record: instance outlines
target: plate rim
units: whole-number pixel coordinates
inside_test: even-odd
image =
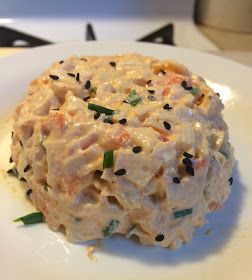
[[[225,63],[231,63],[237,66],[237,67],[241,67],[245,69],[243,70],[250,71],[251,71],[252,74],[252,67],[243,64],[225,57],[224,57],[211,53],[201,50],[195,50],[193,49],[176,46],[166,45],[148,42],[139,42],[118,40],[111,40],[89,41],[76,41],[72,41],[58,42],[53,44],[34,47],[26,49],[25,50],[24,48],[25,52],[22,51],[17,53],[7,55],[7,56],[0,57],[0,63],[12,58],[17,58],[21,57],[26,54],[26,55],[32,53],[42,50],[42,51],[51,48],[55,48],[63,46],[72,45],[82,45],[80,44],[87,45],[119,45],[130,45],[135,46],[133,45],[140,46],[139,45],[151,47],[172,49],[180,50],[184,52],[192,53],[196,55],[198,54],[208,56],[211,58],[217,59]]]

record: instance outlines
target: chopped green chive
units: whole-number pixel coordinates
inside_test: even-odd
[[[136,106],[142,99],[135,90],[132,90],[130,94],[128,95],[124,101],[126,103],[130,104],[132,106]]]
[[[129,238],[130,237],[132,232],[136,227],[136,225],[134,224],[132,224],[129,229],[126,235],[126,238]]]
[[[94,111],[98,112],[99,113],[104,113],[106,115],[112,115],[114,112],[115,111],[104,107],[102,107],[102,106],[90,103],[88,105],[88,109]]]
[[[188,209],[179,210],[174,212],[173,215],[174,213],[174,217],[175,219],[186,216],[187,215],[192,214],[192,208],[188,208]]]
[[[48,187],[50,186],[46,183],[44,186],[44,190],[48,192]]]
[[[111,220],[110,224],[103,230],[104,237],[110,236],[119,224],[119,221],[117,220]]]
[[[191,94],[195,96],[198,92],[198,88],[193,88],[190,90]]]
[[[9,176],[18,177],[19,175],[19,174],[16,168],[11,168],[13,169],[9,169],[7,172],[7,174],[11,175]]]
[[[113,167],[113,151],[107,151],[104,153],[103,162],[103,169]]]
[[[96,95],[97,89],[97,87],[92,87],[90,90],[90,95],[91,93],[92,97]]]
[[[30,214],[29,214],[25,216],[15,219],[14,222],[19,222],[19,221],[23,222],[24,225],[34,224],[38,223],[42,223],[43,221],[43,213],[41,212],[35,212]]]

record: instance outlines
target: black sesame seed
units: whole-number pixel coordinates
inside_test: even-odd
[[[19,142],[21,146],[22,148],[23,146],[23,145],[20,139]]]
[[[91,85],[91,84],[90,80],[87,80],[84,87],[86,88],[84,89],[90,89]]]
[[[141,146],[135,146],[134,148],[133,146],[133,151],[134,153],[138,153],[141,152],[142,148]]]
[[[127,120],[126,118],[123,118],[119,120],[119,123],[123,125],[124,124],[126,124]]]
[[[9,159],[9,162],[12,163],[13,162],[12,155]]]
[[[234,184],[233,183],[233,177],[230,177],[229,180],[230,185]]]
[[[163,109],[167,110],[171,110],[173,108],[168,105],[170,104],[165,104],[163,107]]]
[[[160,234],[156,236],[155,239],[157,242],[160,242],[164,240],[164,235]]]
[[[90,99],[92,97],[90,96],[86,96],[88,97],[84,97],[83,100],[84,101],[86,101]]]
[[[76,81],[79,82],[80,80],[80,76],[79,71],[76,75]]]
[[[147,85],[151,83],[152,81],[153,80],[148,80],[146,83]]]
[[[62,60],[58,63],[60,64],[64,63],[64,60]]]
[[[106,120],[105,118],[103,122],[106,123],[113,124],[113,120],[109,118],[106,118]]]
[[[116,67],[116,63],[112,61],[108,63],[113,67]]]
[[[192,161],[188,158],[184,158],[182,162],[183,162],[184,165],[188,166],[192,166],[193,165]]]
[[[96,170],[95,173],[96,178],[97,177],[101,177],[103,173],[101,170]]]
[[[14,133],[12,130],[11,135],[12,138],[14,134]]]
[[[183,155],[184,157],[189,158],[193,158],[193,155],[189,154],[191,153],[184,152]]]
[[[165,75],[167,73],[163,70],[160,70],[161,73]]]
[[[31,167],[32,166],[28,165],[24,168],[24,172],[27,172]]]
[[[71,77],[75,77],[75,74],[73,73],[67,73],[67,75]]]
[[[155,90],[149,90],[147,91],[151,94],[154,94],[155,92]]]
[[[191,90],[194,88],[191,86],[187,86],[187,83],[184,79],[181,83],[181,86],[186,90]]]
[[[216,94],[219,98],[220,96],[220,95],[217,91]]]
[[[74,218],[76,222],[81,222],[83,219],[79,217],[76,217]]]
[[[115,173],[114,171],[114,175],[118,176],[122,176],[126,174],[126,170],[124,169],[121,169],[117,170]]]
[[[59,111],[59,109],[58,108],[54,108],[51,110],[55,111]]]
[[[156,97],[151,95],[148,95],[148,99],[152,101],[155,101],[156,99]]]
[[[98,119],[100,117],[100,113],[98,112],[97,111],[94,115],[94,119]]]
[[[49,75],[50,78],[54,80],[58,80],[60,78],[56,75]]]
[[[185,169],[187,173],[191,175],[192,176],[194,176],[194,171],[193,167],[188,165],[187,167],[186,165],[186,169]]]
[[[180,183],[180,179],[178,177],[174,177],[173,180],[174,183],[179,184]]]
[[[32,192],[32,189],[28,189],[26,193],[27,197],[28,195],[29,197]]]
[[[168,122],[164,121],[163,124],[165,128],[165,129],[170,130],[171,128],[171,126]]]
[[[88,60],[84,58],[82,58],[79,60],[86,61]]]
[[[181,85],[183,88],[187,87],[187,83],[184,79],[181,83]]]
[[[7,169],[7,174],[13,175],[14,174],[13,169],[9,169],[8,171]]]
[[[21,179],[20,177],[20,181],[24,182],[28,182],[27,181],[26,179],[22,177]]]

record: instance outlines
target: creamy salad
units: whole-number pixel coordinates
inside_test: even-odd
[[[128,237],[136,236],[142,244],[151,244],[165,247],[176,248],[192,239],[195,227],[200,227],[206,223],[206,214],[220,209],[230,193],[232,181],[233,151],[229,142],[228,129],[221,113],[223,105],[218,94],[211,89],[201,77],[193,74],[183,66],[171,60],[163,61],[137,54],[94,57],[75,56],[56,62],[40,76],[31,82],[27,95],[16,109],[12,137],[11,158],[15,166],[12,170],[24,183],[27,193],[38,211],[32,217],[39,215],[39,221],[45,220],[52,231],[64,227],[68,241],[75,242],[107,237],[118,232]]]

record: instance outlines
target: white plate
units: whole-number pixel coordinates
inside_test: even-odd
[[[184,49],[151,44],[104,42],[79,43],[75,42],[36,48],[23,53],[0,59],[1,78],[0,83],[0,110],[2,119],[0,125],[0,168],[5,170],[11,165],[7,162],[10,155],[10,122],[3,121],[19,100],[25,93],[29,82],[51,64],[54,60],[60,60],[72,54],[85,55],[99,55],[137,52],[163,59],[172,58],[188,66],[192,71],[201,75],[211,82],[216,91],[219,91],[225,104],[224,116],[230,128],[231,141],[234,147],[237,163],[234,169],[234,182],[231,196],[222,210],[209,216],[209,224],[196,232],[193,242],[175,251],[153,247],[141,246],[132,241],[117,237],[106,239],[102,250],[96,253],[97,261],[91,261],[86,257],[87,244],[72,244],[67,242],[62,234],[50,231],[45,224],[41,224],[28,227],[18,226],[11,222],[14,218],[34,210],[32,206],[25,198],[23,193],[16,184],[16,180],[3,175],[5,171],[1,172],[0,191],[0,280],[57,279],[94,279],[128,279],[184,279],[189,280],[216,279],[251,279],[252,267],[252,200],[251,169],[250,162],[252,158],[252,70],[239,64],[212,55]],[[211,235],[206,234],[207,229],[212,229]]]

